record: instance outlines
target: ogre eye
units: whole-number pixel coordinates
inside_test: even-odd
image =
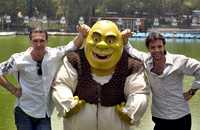
[[[116,39],[116,37],[114,36],[108,36],[106,37],[106,41],[108,44],[112,44],[115,43]]]
[[[95,31],[92,35],[92,39],[96,42],[100,42],[101,40],[101,34],[100,34],[96,32]]]

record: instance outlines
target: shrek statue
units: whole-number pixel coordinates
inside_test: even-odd
[[[63,117],[64,130],[132,130],[133,127],[138,124],[147,107],[147,97],[149,92],[144,79],[143,63],[137,59],[130,58],[126,52],[123,49],[125,43],[121,33],[115,23],[107,20],[100,20],[95,23],[89,31],[85,41],[83,49],[67,54],[63,59],[63,64],[58,71],[52,91],[52,98],[59,112],[59,116]]]

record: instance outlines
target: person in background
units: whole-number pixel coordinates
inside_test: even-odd
[[[200,62],[192,58],[177,54],[172,54],[166,50],[165,46],[166,42],[164,37],[160,33],[152,32],[147,36],[145,43],[148,50],[148,53],[141,52],[132,47],[129,43],[125,47],[128,53],[133,57],[138,58],[143,61],[146,69],[147,75],[150,85],[152,92],[152,119],[155,124],[154,130],[191,130],[191,114],[189,109],[188,100],[192,98],[200,87]],[[183,88],[183,79],[185,75],[195,76],[195,78],[192,84],[191,89],[184,93]],[[130,30],[125,30],[123,36],[127,38],[131,35]]]
[[[49,105],[49,93],[51,85],[58,68],[59,67],[63,57],[67,52],[71,50],[75,50],[81,46],[83,38],[84,33],[80,33],[75,39],[65,46],[61,46],[54,48],[47,47],[48,41],[48,36],[47,31],[43,30],[40,28],[34,28],[29,35],[31,46],[26,51],[19,53],[14,54],[6,61],[0,63],[0,85],[17,97],[15,108],[15,123],[18,130],[51,130],[51,123],[50,119],[51,113]],[[6,79],[6,74],[13,74],[16,78],[18,82],[19,88]]]

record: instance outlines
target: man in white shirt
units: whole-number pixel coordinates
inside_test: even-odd
[[[29,36],[31,44],[31,47],[24,52],[13,54],[7,61],[0,63],[0,85],[5,88],[17,97],[16,105],[15,110],[15,121],[17,130],[51,130],[50,117],[51,113],[49,105],[49,93],[51,85],[58,67],[59,67],[63,57],[69,50],[74,50],[78,47],[80,47],[83,39],[83,37],[81,33],[75,38],[73,42],[71,42],[65,46],[61,46],[56,48],[47,47],[48,40],[48,36],[47,32],[39,28],[36,28],[31,31]],[[20,87],[21,88],[17,87],[8,81],[4,75],[8,74],[14,74],[17,80]]]
[[[150,85],[152,92],[152,119],[155,123],[154,130],[191,130],[191,116],[189,108],[188,101],[195,93],[200,87],[200,62],[194,59],[184,56],[185,55],[172,54],[166,51],[165,44],[166,43],[164,37],[158,33],[154,32],[149,34],[149,35],[146,39],[146,46],[149,52],[150,53],[145,53],[137,50],[129,44],[126,45],[126,49],[129,54],[133,57],[138,58],[143,61],[146,69],[147,75]],[[184,75],[194,76],[195,80],[193,81],[192,86],[190,90],[184,93],[183,90],[183,81]]]

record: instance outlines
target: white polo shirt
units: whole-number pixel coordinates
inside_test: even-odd
[[[58,68],[60,65],[62,61],[62,57],[66,54],[67,51],[76,49],[76,47],[73,42],[71,42],[65,46],[62,46],[55,48],[46,47],[46,52],[43,59],[41,67],[42,67],[42,74],[41,76],[37,74],[37,62],[33,60],[30,54],[32,48],[29,48],[24,52],[14,54],[6,61],[0,64],[0,75],[3,75],[8,73],[13,74],[15,74],[17,80],[18,79],[19,84],[22,89],[22,95],[21,97],[17,99],[16,106],[19,106],[24,112],[33,117],[38,118],[44,118],[46,115],[50,116],[49,97],[49,93],[51,85]]]

